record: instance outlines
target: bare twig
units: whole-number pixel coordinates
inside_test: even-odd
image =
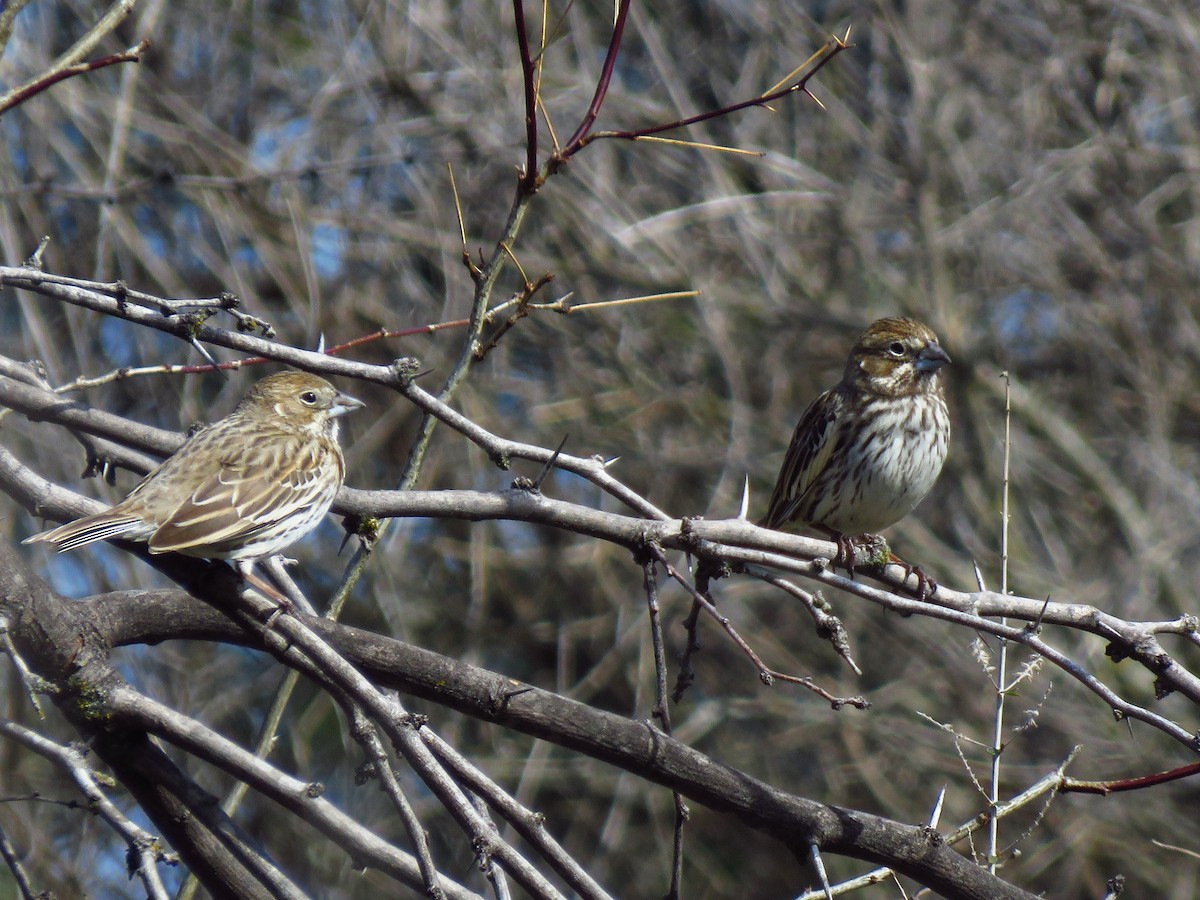
[[[446,895],[441,883],[441,877],[434,863],[427,835],[415,811],[405,796],[392,769],[390,759],[371,720],[357,705],[352,705],[353,734],[367,755],[375,777],[399,814],[417,859],[424,882],[425,894],[433,900],[443,900]]]
[[[1002,818],[1009,816],[1039,801],[1053,796],[1065,779],[1065,771],[1080,750],[1076,746],[1067,757],[1052,771],[1011,799],[999,805],[993,813]],[[892,878],[895,874],[892,869],[883,867],[833,886],[834,895],[843,895]],[[953,846],[968,838],[981,829],[986,828],[992,812],[985,811],[941,837],[947,845]],[[820,900],[824,895],[823,891],[809,891],[799,896],[795,900]]]
[[[312,675],[330,686],[336,700],[361,705],[366,716],[386,733],[394,746],[470,838],[482,866],[494,858],[527,891],[537,897],[560,898],[562,894],[525,859],[506,843],[497,839],[457,783],[444,769],[416,734],[424,719],[409,714],[401,705],[397,697],[386,695],[369,681],[351,664],[294,614],[278,615],[278,604],[248,591],[239,596],[235,610],[239,622],[256,634],[272,652],[285,661],[296,660]]]
[[[664,732],[668,735],[672,733],[668,699],[666,662],[663,635],[659,613],[656,566],[654,559],[648,555],[642,560],[644,590],[646,594],[655,667],[655,703],[651,716],[658,719]],[[683,856],[683,832],[689,813],[683,797],[677,792],[673,792],[675,811],[673,834],[672,870],[670,885],[667,897],[677,900],[681,895]]]
[[[532,845],[578,895],[586,900],[609,900],[609,894],[587,872],[583,867],[560,846],[546,830],[543,817],[521,805],[453,747],[429,728],[423,726],[419,731],[420,736],[443,765],[510,823],[524,839]]]
[[[1139,777],[1106,781],[1088,781],[1065,778],[1059,788],[1061,793],[1088,793],[1106,796],[1111,793],[1137,790],[1195,776],[1200,773],[1200,763],[1193,763],[1167,771]]]
[[[524,113],[526,136],[526,162],[522,174],[520,191],[530,193],[538,191],[538,135],[537,112],[539,102],[538,97],[538,80],[533,57],[531,53],[523,0],[513,0],[515,27],[521,66],[524,97]]]
[[[940,588],[938,604],[915,600],[828,572],[827,561],[837,549],[830,543],[758,528],[743,521],[671,520],[607,473],[604,462],[560,455],[558,467],[579,473],[653,519],[622,516],[562,502],[532,492],[408,491],[358,492],[343,488],[336,508],[376,516],[448,516],[473,519],[500,518],[536,522],[595,536],[635,549],[649,541],[665,548],[695,552],[733,563],[767,566],[804,576],[906,615],[928,616],[1021,643],[1066,672],[1099,697],[1120,716],[1144,721],[1192,749],[1198,745],[1195,732],[1128,700],[1033,631],[999,624],[988,616],[1002,616],[1093,631],[1154,672],[1160,682],[1200,703],[1200,680],[1158,644],[1156,633],[1191,635],[1196,623],[1189,617],[1165,623],[1131,623],[1090,607],[980,592],[969,594]],[[97,509],[59,498],[76,496],[35,476],[0,447],[0,488],[38,513],[61,519]],[[452,411],[428,402],[434,398],[410,393],[411,383],[404,391],[437,412],[456,429],[500,453],[543,462],[553,457],[553,451],[499,439]],[[35,389],[0,378],[0,404],[37,393]],[[892,565],[878,575],[894,588],[903,585],[904,569]],[[89,431],[88,419],[76,410],[63,410],[59,415]],[[757,547],[785,550],[790,556]],[[769,678],[780,675],[762,667]]]
[[[351,816],[338,810],[310,784],[284,774],[218,733],[168,707],[127,688],[120,688],[107,697],[110,713],[125,723],[139,727],[245,780],[257,791],[301,815],[304,820],[362,862],[370,864],[404,883],[421,888],[424,882],[417,863],[412,857],[381,839]],[[464,898],[477,896],[458,886],[442,881],[449,896]]]
[[[600,139],[636,140],[724,117],[749,108],[766,107],[772,102],[793,93],[808,93],[807,84],[814,75],[840,53],[851,47],[844,38],[833,36],[808,60],[796,80],[784,87],[750,99],[663,124],[635,130],[588,132],[598,113],[611,78],[611,69],[606,66],[597,89],[597,94],[582,123],[556,159],[561,163],[592,142]],[[619,30],[614,28],[614,42],[619,45]],[[619,27],[623,27],[623,19],[619,19]],[[621,10],[625,9],[627,3],[622,3]]]
[[[17,88],[0,97],[0,115],[66,79],[85,74],[117,64],[140,61],[151,42],[143,39],[140,43],[122,52],[103,57],[86,63],[78,63],[57,68],[27,84]]]
[[[563,148],[552,160],[557,161],[565,161],[581,149],[584,145],[590,130],[598,116],[608,91],[622,42],[629,11],[631,0],[618,0],[612,34],[593,96],[588,108],[572,136],[567,140]]]
[[[760,571],[752,567],[747,567],[746,574],[759,579],[799,599],[813,619],[818,636],[829,641],[835,651],[857,675],[862,675],[862,671],[855,661],[851,653],[848,635],[840,619],[827,611],[827,604],[819,592],[812,594],[786,580],[767,572]]]
[[[0,618],[0,648],[17,670],[19,677],[33,708],[39,719],[45,720],[45,714],[37,694],[44,686],[37,677],[32,673],[14,645],[10,634],[7,620]]]
[[[682,576],[667,560],[661,546],[648,544],[647,549],[671,578],[681,585],[692,596],[694,603],[693,618],[696,606],[716,621],[736,645],[750,660],[756,668],[760,681],[769,686],[779,680],[803,686],[827,700],[835,710],[847,705],[862,709],[870,707],[868,701],[861,697],[837,697],[819,686],[811,677],[786,674],[768,667],[734,627],[729,619],[718,611],[712,599]],[[681,690],[678,686],[674,695],[677,702]]]
[[[37,900],[47,895],[43,892],[39,892],[34,889],[21,859],[21,855],[13,844],[8,835],[0,825],[0,855],[3,859],[11,874],[16,887],[22,900]]]
[[[158,873],[158,863],[173,865],[179,862],[175,856],[166,852],[159,839],[136,825],[118,809],[99,787],[96,776],[78,748],[60,745],[14,722],[0,719],[0,734],[18,742],[47,759],[68,773],[87,799],[89,808],[100,816],[128,843],[131,860],[136,860],[136,866],[131,865],[131,875],[136,873],[148,895],[156,900],[166,900],[168,894]]]
[[[990,762],[989,802],[994,813],[1000,799],[1001,758],[1005,744],[1003,731],[1005,706],[1008,690],[1008,643],[1002,637],[999,642],[997,668],[995,683],[995,695]],[[1000,375],[1005,382],[1004,438],[1003,444],[1001,522],[1001,594],[1008,594],[1008,565],[1009,501],[1011,446],[1011,393],[1008,387],[1010,380],[1006,371]],[[999,817],[993,814],[988,831],[988,865],[991,872],[997,872],[999,853]],[[1007,624],[1005,619],[1001,618],[1001,624]]]

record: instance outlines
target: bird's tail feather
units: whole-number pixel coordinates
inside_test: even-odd
[[[155,530],[139,518],[126,515],[114,516],[110,513],[103,513],[84,518],[32,536],[24,540],[24,544],[44,542],[54,545],[58,552],[65,552],[101,540],[124,538],[135,540],[146,538]]]

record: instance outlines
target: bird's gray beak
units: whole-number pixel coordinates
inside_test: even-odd
[[[335,417],[341,416],[363,407],[365,404],[356,398],[339,391],[335,396],[333,404],[329,412],[330,416]]]
[[[951,362],[950,358],[937,342],[929,341],[917,355],[914,365],[918,372],[934,372]]]

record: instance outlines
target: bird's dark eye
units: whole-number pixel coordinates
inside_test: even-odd
[[[905,355],[905,347],[903,343],[898,341],[896,341],[889,344],[888,351],[891,355],[899,357]]]
[[[317,400],[317,395],[312,391],[306,391],[300,395],[300,398],[303,403],[310,405],[315,404]]]

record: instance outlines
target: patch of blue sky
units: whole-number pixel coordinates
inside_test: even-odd
[[[398,517],[390,520],[384,537],[385,547],[390,540],[403,546],[410,543],[416,545],[426,545],[440,537],[440,524],[438,520],[430,518]],[[451,562],[450,557],[445,557],[444,562],[448,567]]]
[[[172,217],[172,236],[174,240],[173,256],[180,260],[180,265],[188,270],[201,271],[208,268],[203,256],[191,249],[198,246],[209,237],[209,215],[192,202],[178,203]]]
[[[90,567],[95,562],[91,560],[82,560],[70,554],[59,554],[51,552],[43,570],[47,580],[55,591],[67,597],[81,597],[90,595],[96,587],[90,575]],[[47,527],[51,527],[53,523],[47,523]]]
[[[1143,100],[1137,104],[1134,110],[1134,118],[1139,132],[1146,142],[1162,147],[1175,149],[1182,148],[1189,140],[1194,124],[1196,106],[1192,97],[1185,96],[1174,99],[1167,103],[1163,103],[1148,99]],[[1181,130],[1180,123],[1186,123]]]
[[[538,528],[525,522],[506,520],[496,520],[492,524],[498,542],[508,553],[518,554],[533,553],[538,551],[545,545],[542,537],[538,532]]]
[[[113,852],[98,853],[88,867],[89,878],[93,880],[93,886],[128,884],[130,880],[125,849],[118,841],[112,841],[109,845]],[[54,842],[58,848],[56,853],[64,859],[76,859],[85,839],[76,831],[72,834],[60,834],[55,837]],[[155,827],[144,819],[138,823],[152,834],[158,833]],[[90,845],[94,848],[103,845],[102,839],[96,834],[89,839],[96,842]],[[158,871],[165,876],[168,871],[168,866],[161,866]],[[133,808],[126,806],[123,811],[127,814],[133,814]],[[109,799],[113,799],[113,792],[107,791]],[[118,799],[117,806],[124,806]],[[100,819],[96,818],[92,820],[98,823]]]
[[[313,227],[311,235],[311,250],[313,263],[319,276],[326,279],[331,279],[341,275],[344,268],[347,240],[345,229],[331,224],[321,223]]]
[[[62,30],[59,26],[62,11],[53,4],[29,3],[11,22],[12,30],[3,55],[0,59],[0,92],[6,91],[28,81],[32,74],[39,71],[68,45],[58,46],[52,38],[53,32]],[[4,10],[11,4],[0,1],[0,11]]]
[[[176,337],[158,331],[151,332],[118,319],[104,318],[99,324],[100,347],[114,366],[134,366],[144,364],[145,359],[153,359],[157,361],[173,361],[182,354],[193,353]]]
[[[132,366],[137,365],[142,356],[129,324],[121,320],[106,317],[99,322],[99,334],[101,347],[109,360],[117,366]]]
[[[131,568],[129,554],[104,542],[99,542],[77,550],[61,553],[49,549],[47,545],[31,545],[28,549],[34,556],[33,564],[57,592],[67,597],[86,597],[101,589],[101,585],[123,585],[129,582],[131,571],[143,570],[136,587],[150,589],[168,584],[166,578],[140,564]],[[31,533],[43,530],[43,523],[36,519],[30,529]],[[54,523],[46,521],[44,528],[53,527]]]
[[[499,391],[494,395],[493,403],[496,410],[508,424],[527,422],[529,417],[528,412],[528,405],[525,399],[519,393],[507,391]]]
[[[300,116],[278,123],[260,125],[250,144],[249,161],[254,168],[264,171],[295,167],[308,158],[311,141],[312,124],[309,116]]]
[[[912,246],[912,235],[908,231],[897,229],[881,229],[873,233],[874,243],[879,252],[886,255],[894,255],[908,252]]]
[[[32,169],[30,157],[26,150],[27,142],[23,118],[15,115],[10,117],[11,121],[6,123],[7,127],[2,132],[7,148],[7,156],[12,165],[3,181],[16,185],[28,183],[41,173],[36,172]],[[0,83],[0,91],[5,87]]]
[[[253,271],[262,270],[262,258],[252,241],[247,238],[241,238],[232,249],[232,261],[237,268],[248,275]]]
[[[543,486],[544,493],[557,499],[594,508],[603,508],[605,504],[605,494],[598,486],[579,475],[555,468]],[[570,452],[569,444],[564,452]]]
[[[154,208],[148,205],[138,205],[133,212],[134,218],[138,228],[140,239],[144,240],[155,257],[168,255],[171,249],[171,237],[164,228],[162,223]]]
[[[1007,347],[1018,358],[1036,355],[1046,344],[1057,341],[1063,321],[1062,306],[1048,293],[1027,287],[1021,287],[998,299],[989,305],[989,315],[1003,345]]]
[[[48,209],[49,218],[53,224],[51,233],[53,238],[53,245],[62,248],[70,247],[81,239],[82,233],[77,216],[81,211],[81,205],[68,200],[64,200],[50,203]],[[95,214],[89,209],[90,214]]]

